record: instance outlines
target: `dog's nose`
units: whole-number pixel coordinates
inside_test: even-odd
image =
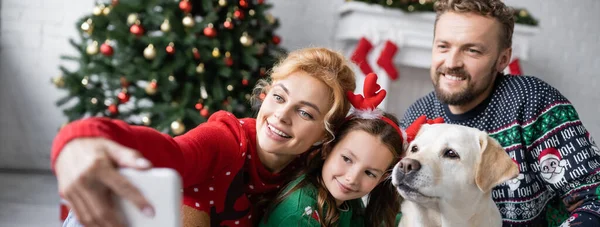
[[[404,173],[407,174],[411,172],[412,171],[418,171],[421,167],[420,163],[416,160],[408,158],[405,158],[400,161],[400,168],[403,169]]]

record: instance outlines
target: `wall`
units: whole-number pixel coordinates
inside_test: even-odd
[[[55,107],[54,102],[63,95],[49,82],[51,77],[58,75],[59,55],[74,53],[67,41],[69,37],[75,37],[77,27],[74,23],[79,17],[91,11],[94,0],[27,0],[1,0],[0,8],[0,168],[49,169],[49,149],[57,129],[65,120],[60,110]],[[593,135],[600,136],[600,122],[593,117],[600,109],[600,85],[594,74],[600,71],[600,58],[593,54],[600,52],[600,31],[600,27],[591,23],[600,20],[600,2],[593,0],[577,1],[577,5],[566,1],[528,1],[506,0],[509,5],[525,7],[540,20],[540,33],[533,41],[531,61],[523,62],[523,70],[528,74],[538,76],[557,88],[573,102],[586,126]],[[267,0],[276,4],[271,13],[279,18],[282,25],[278,32],[282,37],[282,45],[290,50],[310,46],[335,47],[334,34],[338,9],[344,0],[321,1],[317,0],[289,1],[285,0]],[[417,97],[430,91],[431,87],[426,70],[400,66],[401,79],[393,85],[392,95],[400,98],[397,103],[388,105],[392,111],[401,116],[408,105]]]

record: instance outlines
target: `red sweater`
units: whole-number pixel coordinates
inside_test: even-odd
[[[269,172],[261,163],[256,152],[256,120],[250,118],[238,119],[230,113],[224,111],[220,111],[213,114],[206,123],[201,124],[183,135],[173,138],[148,127],[132,126],[122,121],[103,118],[90,118],[73,122],[62,129],[55,138],[52,149],[51,160],[53,168],[56,159],[65,144],[74,138],[91,137],[102,137],[139,151],[146,158],[151,161],[154,167],[163,167],[172,168],[178,171],[182,178],[183,184],[183,204],[209,214],[211,218],[211,226],[249,226],[260,219],[260,212],[253,215],[252,204],[256,204],[258,195],[276,192],[278,188],[289,180],[289,175],[298,163],[299,158],[280,173],[276,174]]]

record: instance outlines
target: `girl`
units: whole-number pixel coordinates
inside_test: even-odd
[[[306,171],[302,173],[298,179],[291,182],[276,200],[260,223],[261,227],[281,226],[393,226],[395,222],[395,217],[399,210],[399,196],[391,183],[389,175],[395,163],[400,159],[406,137],[399,128],[397,119],[391,115],[373,110],[385,96],[385,90],[378,92],[379,87],[375,82],[377,78],[375,74],[368,74],[365,80],[365,99],[350,94],[349,98],[353,105],[357,109],[339,129],[333,142],[324,146],[320,154],[315,157]],[[369,193],[369,202],[365,211],[361,198]]]
[[[184,198],[182,212],[184,226],[249,226],[261,217],[262,205],[281,185],[287,182],[294,166],[303,166],[301,154],[333,139],[332,129],[339,126],[350,108],[350,104],[345,98],[345,92],[355,90],[354,74],[349,64],[341,54],[322,48],[309,48],[292,52],[272,69],[271,82],[260,83],[257,89],[265,94],[256,119],[237,119],[232,114],[222,111],[214,113],[207,122],[180,136],[173,138],[147,127],[130,126],[121,121],[99,118],[92,118],[74,122],[62,129],[55,139],[52,151],[52,165],[58,180],[59,192],[70,204],[75,214],[82,224],[89,226],[118,226],[117,214],[111,209],[110,194],[114,193],[131,201],[149,216],[153,216],[153,209],[139,191],[117,172],[118,167],[145,169],[151,166],[175,168],[182,177]]]

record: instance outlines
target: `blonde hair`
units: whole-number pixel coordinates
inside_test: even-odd
[[[329,89],[331,95],[328,100],[333,100],[332,107],[326,114],[324,122],[329,138],[328,142],[332,141],[334,137],[334,131],[344,119],[350,109],[351,105],[346,97],[346,91],[354,91],[356,86],[354,73],[348,60],[341,54],[326,48],[305,48],[291,52],[284,58],[277,63],[270,71],[270,80],[260,80],[254,89],[252,101],[260,103],[260,94],[267,93],[273,81],[284,79],[294,72],[301,71],[305,72],[326,84]]]
[[[435,3],[434,8],[437,14],[436,16],[435,25],[437,25],[438,18],[444,13],[450,11],[450,12],[465,13],[473,13],[494,18],[501,23],[502,27],[500,38],[500,48],[508,48],[512,46],[512,37],[514,29],[515,17],[514,19],[513,9],[507,6],[501,0],[439,0]]]

